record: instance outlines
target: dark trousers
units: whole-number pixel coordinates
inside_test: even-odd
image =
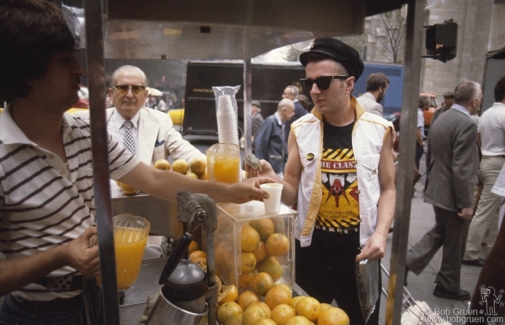
[[[457,293],[460,289],[460,274],[462,261],[465,249],[466,242],[470,221],[460,218],[456,212],[443,209],[438,207],[434,207],[435,213],[435,226],[427,233],[423,236],[421,240],[410,249],[407,256],[407,265],[412,272],[418,275],[422,272],[432,259],[441,246],[443,246],[443,250],[441,268],[437,275],[435,282],[439,284],[449,291]]]
[[[415,162],[415,164],[418,170],[419,170],[420,162],[422,156],[424,152],[424,148],[416,142]]]
[[[86,294],[81,295],[73,299],[65,299],[59,298],[53,301],[47,303],[41,302],[31,302],[16,298],[9,294],[5,296],[5,300],[0,307],[0,325],[22,324],[23,325],[62,325],[66,324],[79,325],[91,324],[96,325],[100,325],[104,324],[104,320],[101,290],[95,283],[95,279],[89,279],[85,285]],[[67,301],[73,301],[70,305]]]
[[[313,234],[311,246],[300,248],[300,242],[296,239],[296,282],[307,294],[325,303],[331,303],[334,298],[339,307],[345,311],[349,317],[351,325],[364,325],[365,323],[362,316],[356,283],[355,272],[356,266],[355,259],[359,252],[359,233],[350,233],[346,235],[315,229]],[[366,325],[378,324],[380,305],[380,297],[369,320]],[[381,292],[381,279],[379,275],[379,292]]]

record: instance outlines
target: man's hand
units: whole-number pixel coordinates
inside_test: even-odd
[[[227,192],[228,193],[227,198],[224,202],[243,203],[253,200],[257,200],[261,201],[265,198],[269,197],[268,193],[260,189],[260,185],[264,183],[275,183],[276,181],[272,179],[265,177],[253,177],[238,183],[232,184]]]
[[[92,236],[97,234],[97,228],[93,226],[87,229],[83,234],[74,240],[63,246],[63,257],[65,260],[66,264],[74,268],[84,276],[89,277],[100,275],[99,250],[98,245],[90,247],[90,240]]]
[[[364,246],[360,254],[356,255],[356,262],[367,259],[372,260],[379,259],[383,257],[385,252],[387,237],[387,233],[386,236],[375,232],[368,240]]]
[[[458,214],[458,216],[465,220],[471,220],[473,216],[473,208],[463,208]]]

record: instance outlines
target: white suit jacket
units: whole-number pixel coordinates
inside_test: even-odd
[[[166,112],[162,112],[146,107],[142,107],[139,112],[140,116],[139,120],[137,157],[143,162],[152,166],[157,159],[165,159],[169,156],[174,159],[183,158],[189,163],[196,157],[205,157],[204,154],[194,147],[187,141],[183,139],[180,133],[173,128],[173,123],[170,117]],[[113,114],[119,114],[114,107],[106,109],[106,119],[108,124]],[[75,115],[89,121],[89,111],[76,112]],[[121,144],[124,139],[117,139]]]

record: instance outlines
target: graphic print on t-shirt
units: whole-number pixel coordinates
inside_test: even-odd
[[[317,221],[320,226],[339,228],[348,228],[359,224],[359,201],[356,168],[356,161],[354,155],[350,134],[352,131],[352,125],[341,128],[333,127],[332,136],[325,137],[323,153],[321,164],[322,200],[318,213]],[[329,126],[325,124],[325,129]]]

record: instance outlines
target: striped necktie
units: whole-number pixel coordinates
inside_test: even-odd
[[[124,136],[124,141],[123,143],[125,148],[133,154],[135,155],[136,151],[135,148],[135,144],[132,133],[132,129],[133,125],[131,121],[132,120],[126,120],[123,125],[125,129]]]

